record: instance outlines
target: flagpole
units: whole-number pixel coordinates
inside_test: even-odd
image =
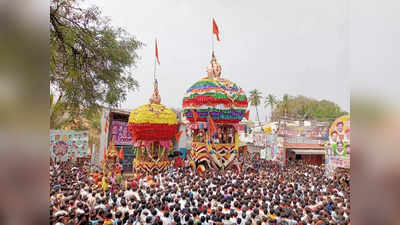
[[[154,60],[154,71],[153,78],[155,83],[156,70],[157,58],[157,56],[158,52],[157,54],[158,49],[157,44],[157,39],[155,39],[155,52],[156,52]]]
[[[214,53],[214,37],[213,39],[214,34],[212,33],[211,37],[212,43],[212,53]]]
[[[212,48],[212,53],[214,53],[214,40],[213,35],[214,37],[214,33],[212,30],[211,34]],[[214,21],[214,18],[212,18],[213,20],[211,21]]]
[[[156,58],[155,56],[154,63],[154,70],[153,79],[155,83],[156,68]]]

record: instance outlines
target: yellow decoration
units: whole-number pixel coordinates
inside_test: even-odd
[[[131,112],[129,118],[129,123],[142,123],[163,124],[168,124],[170,125],[177,124],[177,118],[175,113],[164,105],[154,104],[145,104],[136,109],[132,111]]]
[[[263,128],[265,133],[266,132],[267,134],[271,134],[271,127],[269,126],[264,126]]]
[[[234,148],[237,152],[239,149],[239,136],[237,131],[235,131],[235,146]]]
[[[199,169],[197,170],[203,173],[205,172],[205,168],[204,165],[199,165],[197,169]]]

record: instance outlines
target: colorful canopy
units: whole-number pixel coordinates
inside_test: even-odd
[[[197,122],[203,122],[207,121],[208,114],[210,114],[215,122],[220,123],[238,123],[244,117],[248,104],[248,102],[244,91],[233,82],[219,77],[208,77],[202,79],[191,86],[187,91],[184,97],[183,102],[184,115],[190,122],[194,122],[193,111],[194,111],[198,114],[198,118]]]
[[[165,106],[160,104],[145,104],[134,110],[130,113],[128,126],[131,133],[132,133],[135,140],[157,140],[159,141],[172,139],[175,135],[177,131],[177,118],[175,113],[171,110]]]

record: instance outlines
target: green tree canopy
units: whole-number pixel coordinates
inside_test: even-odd
[[[87,108],[101,105],[116,106],[126,99],[127,91],[134,90],[138,87],[138,82],[132,77],[131,68],[136,64],[138,57],[135,51],[143,45],[124,30],[111,26],[108,19],[101,16],[101,12],[97,7],[83,8],[79,7],[79,0],[50,0],[50,85],[70,107]]]
[[[319,101],[318,100],[299,95],[295,97],[285,94],[282,99],[282,100],[278,102],[277,106],[274,110],[272,114],[272,119],[276,121],[277,120],[285,115],[285,111],[287,117],[292,119],[303,120],[310,120],[327,121],[332,122],[337,118],[348,113],[340,108],[336,103],[327,100],[323,100]]]

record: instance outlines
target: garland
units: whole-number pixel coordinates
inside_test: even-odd
[[[231,99],[227,98],[216,98],[212,96],[200,95],[197,96],[193,98],[184,98],[183,101],[183,108],[191,107],[192,106],[196,107],[204,105],[209,106],[223,105],[227,107],[228,108],[236,107],[240,107],[247,108],[248,104],[248,103],[247,99],[243,100],[236,100],[232,101]]]
[[[209,114],[210,115],[211,115],[213,119],[216,123],[237,123],[241,121],[244,116],[245,112],[245,110],[239,109],[237,110],[233,109],[227,110],[223,110],[212,108],[208,109],[206,109],[197,111],[198,117],[197,123],[198,122],[206,122]],[[184,115],[191,123],[195,122],[194,119],[192,111],[188,109],[184,109]]]
[[[244,117],[248,104],[247,98],[242,89],[241,89],[234,83],[225,79],[217,79],[203,78],[188,89],[183,100],[182,106],[184,110],[185,117],[191,122],[195,122],[193,117],[192,110],[194,110],[199,114],[198,122],[205,122],[210,113],[212,117],[217,123],[238,123]]]
[[[187,91],[188,92],[190,92],[196,89],[201,89],[218,88],[230,91],[237,91],[241,90],[234,82],[224,79],[219,80],[206,78],[204,78],[202,79],[191,86]],[[230,85],[230,87],[227,86]]]
[[[184,99],[188,99],[186,98],[192,99],[197,97],[198,96],[208,96],[213,97],[217,99],[229,99],[229,98],[225,93],[213,92],[206,92],[201,94],[199,93],[194,93],[192,92],[187,94]],[[243,101],[247,100],[247,98],[244,94],[240,94],[234,99],[237,101]]]
[[[165,106],[164,105],[152,104],[145,104],[134,110],[130,112],[129,121],[129,123],[139,123],[144,124],[142,123],[163,124],[177,124],[177,119],[176,114]]]

